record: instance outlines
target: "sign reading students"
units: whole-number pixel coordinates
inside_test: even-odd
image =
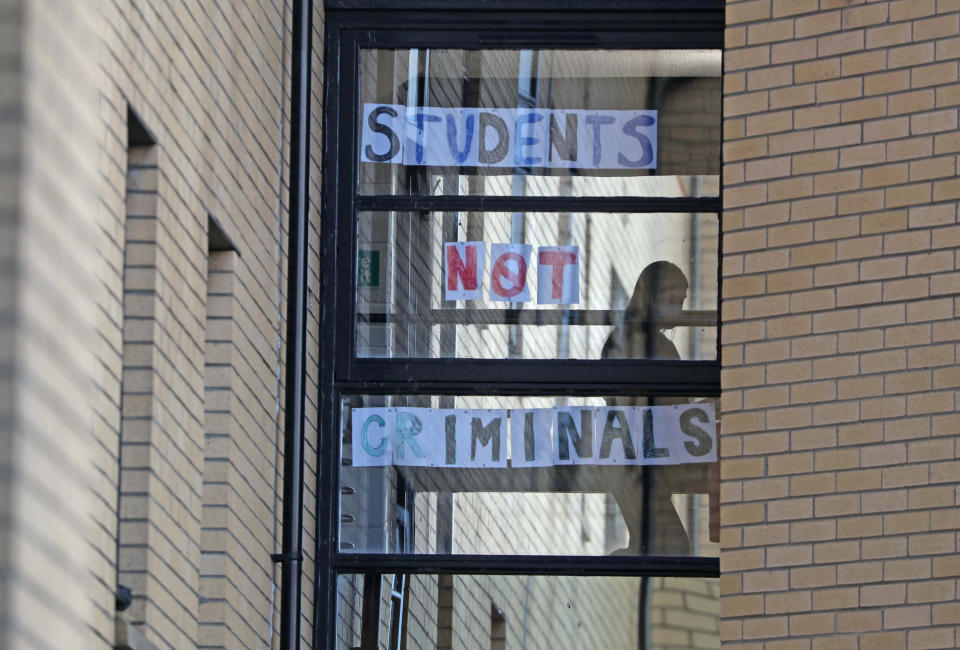
[[[514,109],[438,108],[366,103],[364,107],[361,158],[362,162],[395,163],[413,166],[567,168],[572,169],[654,169],[657,164],[657,111]]]

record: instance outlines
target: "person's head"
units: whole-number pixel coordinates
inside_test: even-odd
[[[625,319],[630,320],[656,318],[669,319],[679,315],[687,295],[688,281],[680,268],[671,262],[657,261],[647,266],[639,276],[625,313]]]

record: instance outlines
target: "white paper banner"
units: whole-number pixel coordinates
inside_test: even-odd
[[[693,406],[684,406],[658,407],[656,418],[656,444],[669,444],[672,461],[666,464],[700,462],[713,462],[717,460],[716,432],[716,421],[713,403]]]
[[[444,410],[438,412],[444,427],[443,445],[444,453],[441,465],[448,467],[507,467],[508,443],[507,434],[508,412],[504,410]]]
[[[679,461],[676,452],[676,440],[665,435],[666,429],[673,429],[671,419],[675,419],[677,414],[672,407],[651,408],[642,408],[635,416],[636,420],[635,426],[639,432],[641,462],[646,465],[662,465],[675,464]]]
[[[352,452],[355,465],[359,459],[361,465],[368,466],[382,466],[394,464],[392,445],[394,424],[391,410],[386,408],[354,408],[352,412]]]
[[[452,242],[444,244],[444,292],[445,300],[478,300],[482,298],[482,280],[485,261],[485,242]]]
[[[563,407],[554,409],[553,427],[554,433],[554,464],[558,465],[569,464],[581,464],[593,457],[593,444],[595,425],[595,409],[591,407]]]
[[[443,446],[436,443],[443,440],[443,425],[437,410],[428,408],[410,408],[405,407],[394,409],[393,458],[395,465],[432,467],[443,464]]]
[[[713,405],[705,403],[658,407],[586,407],[576,406],[539,409],[495,410],[447,410],[424,408],[359,408],[352,411],[352,443],[353,465],[358,467],[387,465],[441,467],[538,467],[554,465],[669,465],[716,461],[716,419]]]
[[[490,301],[525,302],[530,301],[530,292],[527,280],[527,271],[533,246],[525,244],[509,244],[495,243],[491,245]]]
[[[635,415],[636,409],[625,407],[612,407],[597,409],[595,447],[594,456],[597,464],[607,465],[638,464],[638,434]]]
[[[554,414],[554,410],[550,408],[541,409],[512,410],[510,415],[511,465],[515,467],[528,467],[549,466],[553,465],[553,438],[552,434]]]
[[[654,169],[657,164],[657,111],[623,110],[484,109],[424,107],[365,103],[363,109],[363,127],[360,158],[364,162],[464,167],[516,167],[602,169]]]
[[[537,300],[538,304],[575,304],[579,302],[579,246],[538,247],[538,281]]]
[[[361,147],[361,159],[366,162],[402,163],[402,147],[401,140],[405,115],[405,107],[401,105],[384,105],[365,103],[363,109],[363,135]]]

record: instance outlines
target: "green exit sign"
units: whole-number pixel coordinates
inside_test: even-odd
[[[380,250],[373,249],[365,250],[359,250],[358,265],[358,287],[376,288],[380,288]]]

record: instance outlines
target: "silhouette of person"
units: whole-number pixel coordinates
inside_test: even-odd
[[[668,261],[657,261],[644,268],[638,278],[632,295],[618,324],[607,338],[600,355],[606,359],[681,359],[676,347],[662,332],[674,325],[687,296],[688,282],[680,268]],[[643,466],[624,469],[612,492],[619,505],[630,536],[628,547],[617,552],[622,554],[685,555],[690,552],[690,544],[684,527],[671,500],[674,484],[682,481],[682,472],[671,466]],[[619,397],[608,400],[611,406],[648,406],[688,403],[686,398]]]
[[[649,265],[640,273],[632,295],[623,313],[620,324],[613,330],[603,346],[602,358],[681,359],[674,344],[663,334],[662,330],[671,327],[680,314],[687,295],[688,282],[680,268],[668,261],[657,261]]]

